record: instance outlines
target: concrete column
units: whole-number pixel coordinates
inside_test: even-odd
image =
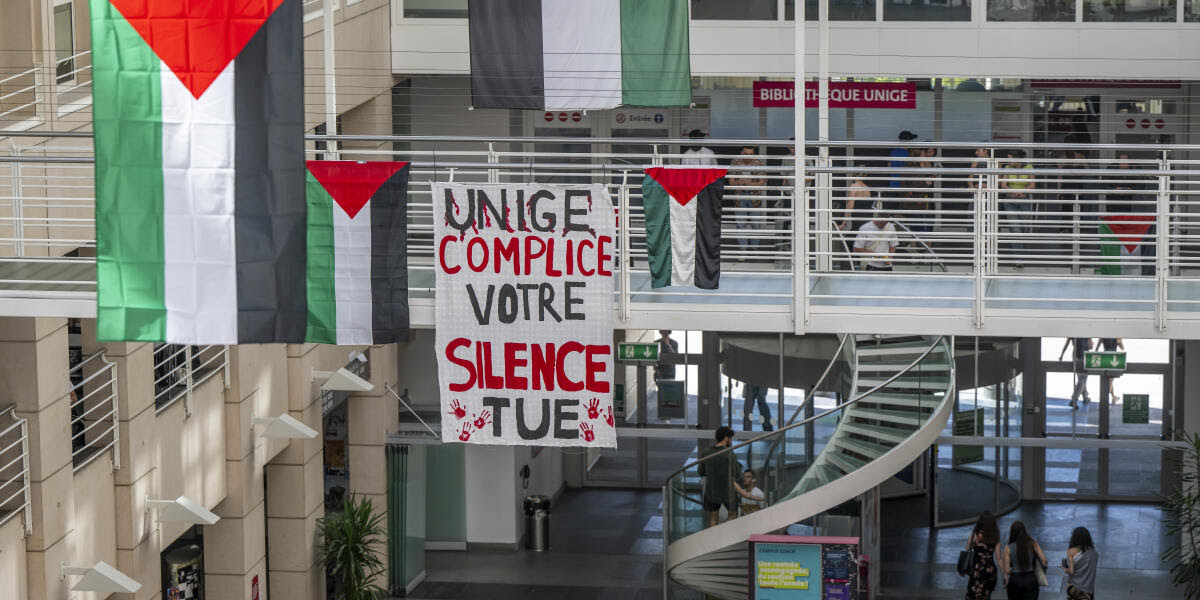
[[[387,477],[385,447],[388,430],[396,428],[398,401],[385,389],[385,385],[395,386],[397,381],[398,361],[396,344],[371,347],[368,353],[370,370],[370,380],[375,386],[370,392],[352,394],[347,400],[348,452],[351,494],[371,499],[375,512],[383,517],[382,525],[387,528]],[[388,579],[385,572],[375,583],[386,589]],[[386,556],[386,541],[378,548]]]
[[[73,560],[74,496],[70,436],[69,381],[66,376],[68,361],[68,343],[65,318],[17,318],[0,318],[0,377],[9,398],[15,402],[17,416],[28,420],[30,481],[32,512],[31,533],[25,541],[29,600],[58,599],[66,596],[68,588],[59,578],[59,562]]]
[[[702,332],[702,354],[698,371],[698,428],[709,429],[718,427],[722,422],[721,399],[722,394],[720,362],[720,340],[718,332]]]

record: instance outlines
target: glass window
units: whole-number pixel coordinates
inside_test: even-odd
[[[890,0],[884,3],[884,21],[971,21],[971,11],[970,0]]]
[[[72,4],[68,2],[54,7],[54,28],[56,67],[56,78],[58,83],[64,83],[74,79],[74,29]]]
[[[1176,5],[1175,0],[1085,0],[1084,11],[1084,21],[1112,22],[1174,22],[1176,18]]]
[[[1185,4],[1184,22],[1200,22],[1200,0],[1187,0]]]
[[[467,12],[468,0],[404,0],[404,18],[467,18]]]
[[[1036,22],[1059,21],[1073,21],[1075,17],[1075,0],[989,0],[987,7],[987,20],[992,21],[1032,21]]]
[[[829,17],[831,21],[875,21],[875,0],[829,0]],[[817,21],[819,17],[818,12],[818,0],[805,0],[805,19],[809,21]],[[785,20],[793,20],[795,16],[795,0],[785,0]]]
[[[692,0],[692,20],[778,20],[778,12],[776,0]]]

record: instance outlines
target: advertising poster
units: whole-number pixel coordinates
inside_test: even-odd
[[[754,543],[753,565],[754,569],[754,588],[752,597],[756,600],[820,600],[822,596],[822,545],[815,544],[763,543]]]
[[[434,241],[436,290],[436,349],[442,409],[442,441],[507,445],[616,447],[613,406],[615,218],[612,202],[604,185],[566,186],[531,183],[506,185],[437,184],[433,186]]]

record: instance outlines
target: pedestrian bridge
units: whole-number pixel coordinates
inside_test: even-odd
[[[327,139],[344,160],[412,160],[409,206],[410,301],[414,328],[434,326],[434,288],[430,185],[434,181],[608,183],[620,225],[613,304],[618,328],[786,332],[1036,336],[1109,336],[1176,339],[1200,337],[1200,235],[1195,212],[1200,146],[1023,146],[1024,156],[1011,153],[1014,145],[974,146],[926,143],[908,159],[881,158],[894,144],[840,142],[822,145],[804,162],[806,202],[792,203],[795,168],[784,143],[749,140],[710,140],[722,160],[747,143],[756,146],[764,163],[730,167],[723,213],[721,285],[717,290],[649,287],[640,194],[641,169],[648,165],[678,163],[681,140],[341,136]],[[0,316],[94,317],[95,281],[91,146],[88,136],[35,136],[0,133],[0,289]],[[864,254],[854,250],[858,227],[876,217],[896,228],[891,272],[865,270]],[[407,150],[368,150],[383,142],[402,142]]]

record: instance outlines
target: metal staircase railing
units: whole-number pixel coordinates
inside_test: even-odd
[[[834,372],[839,362],[847,363],[849,388],[838,406],[706,456],[679,469],[667,479],[664,488],[665,573],[674,581],[713,596],[733,600],[747,598],[746,543],[751,535],[780,531],[792,524],[823,513],[883,483],[922,454],[942,430],[951,412],[954,386],[952,339],[945,337],[902,337],[858,336],[851,351],[838,352],[827,372]],[[708,517],[699,501],[704,489],[698,466],[709,461],[728,460],[731,453],[759,475],[767,506],[761,510],[705,529]]]

